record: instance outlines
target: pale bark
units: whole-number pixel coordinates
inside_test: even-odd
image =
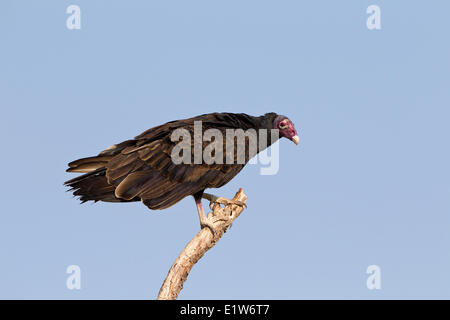
[[[208,219],[212,219],[216,232],[214,236],[209,228],[204,228],[194,236],[194,237],[186,246],[175,261],[170,269],[166,278],[159,292],[157,300],[175,300],[183,287],[183,284],[187,278],[191,269],[206,252],[214,246],[231,225],[236,218],[240,215],[244,208],[240,206],[232,204],[228,205],[223,208],[218,204],[213,204],[212,211],[208,215]],[[246,203],[247,198],[242,189],[239,189],[233,199]]]

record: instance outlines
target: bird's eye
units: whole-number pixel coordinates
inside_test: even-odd
[[[281,123],[280,121],[279,128],[283,130],[286,129],[287,129],[288,126],[287,121],[282,121]]]

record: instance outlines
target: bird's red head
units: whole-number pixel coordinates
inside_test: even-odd
[[[299,144],[299,137],[293,123],[290,119],[285,116],[279,115],[281,116],[276,117],[274,121],[274,129],[278,129],[280,134],[280,137],[285,137],[292,141],[297,145]]]

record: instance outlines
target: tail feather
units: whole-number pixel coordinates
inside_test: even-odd
[[[106,173],[106,168],[100,168],[88,173],[87,173],[65,182],[64,185],[70,188],[68,191],[73,192],[73,196],[78,196],[82,204],[83,203],[88,201],[92,201],[96,202],[98,201],[113,202],[124,202],[139,201],[141,198],[135,198],[128,200],[120,199],[115,196],[115,186],[111,185],[107,182]]]
[[[96,156],[79,159],[69,163],[68,166],[67,172],[74,172],[85,173],[65,182],[64,185],[70,187],[69,191],[73,192],[73,196],[78,196],[82,203],[89,201],[123,202],[140,201],[140,198],[136,197],[132,199],[126,200],[115,197],[115,186],[108,183],[106,175],[106,167],[110,160],[120,153],[124,149],[136,144],[136,140],[128,140],[112,146],[101,152]]]
[[[101,168],[105,167],[108,162],[114,156],[97,156],[93,157],[83,158],[69,163],[69,168],[65,171],[70,172],[88,173]]]

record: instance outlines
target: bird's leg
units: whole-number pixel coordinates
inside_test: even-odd
[[[201,201],[203,192],[200,194],[201,193],[194,194],[194,197],[199,217],[201,229],[205,228],[203,227],[208,227],[211,231],[213,235],[214,236],[216,232],[212,222],[207,217],[204,212]]]
[[[216,196],[211,194],[205,193],[203,193],[202,196],[203,198],[208,200],[212,203],[217,203],[225,205],[225,206],[231,204],[237,205],[242,207],[246,208],[247,206],[244,202],[236,200],[230,199],[225,198]]]

